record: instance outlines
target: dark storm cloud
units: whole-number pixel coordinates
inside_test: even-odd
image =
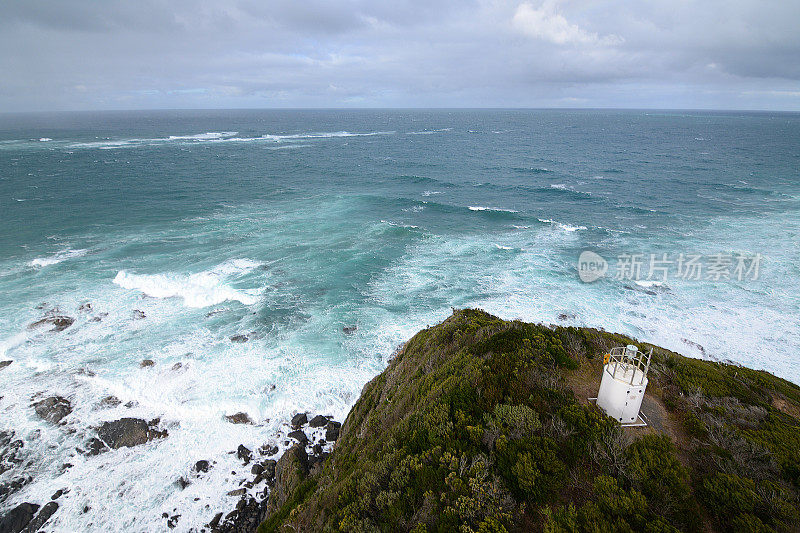
[[[58,2],[33,0],[0,3],[0,110],[45,109],[188,107],[351,106],[580,106],[757,108],[800,109],[800,2],[591,2],[587,0],[379,1],[339,0],[212,1],[208,0],[68,1]]]

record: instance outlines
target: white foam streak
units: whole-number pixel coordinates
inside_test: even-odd
[[[66,261],[66,260],[83,256],[89,251],[85,249],[78,249],[76,250],[70,249],[57,252],[51,256],[36,258],[30,261],[27,265],[37,268],[41,268],[57,264]]]
[[[247,291],[234,288],[227,283],[226,279],[235,275],[244,273],[257,267],[259,263],[244,259],[226,262],[212,270],[187,275],[174,273],[156,274],[136,274],[122,270],[117,273],[113,282],[124,289],[137,290],[148,296],[156,298],[181,298],[187,307],[200,308],[218,304],[227,301],[237,301],[245,305],[251,305],[259,301],[256,293],[252,290]]]
[[[537,219],[543,223],[549,224],[553,227],[567,232],[573,232],[581,230],[585,230],[588,228],[585,226],[575,226],[568,224],[561,223],[551,219]]]
[[[518,211],[512,209],[498,208],[494,207],[476,206],[468,206],[468,209],[472,211],[493,211],[498,212],[517,213]]]

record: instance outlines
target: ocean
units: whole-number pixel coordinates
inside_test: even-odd
[[[0,371],[0,428],[23,440],[19,462],[0,475],[0,486],[22,478],[25,486],[0,500],[0,515],[22,501],[46,502],[57,489],[67,488],[49,530],[150,531],[165,529],[164,513],[181,515],[175,531],[197,528],[237,503],[228,493],[250,474],[231,451],[272,443],[283,449],[289,418],[299,410],[345,418],[365,383],[384,369],[393,352],[414,333],[449,316],[453,307],[480,307],[503,318],[600,328],[624,333],[693,357],[737,362],[800,383],[800,113],[566,110],[233,110],[0,115],[0,361],[12,361]],[[159,418],[169,437],[89,457],[77,452],[102,422],[123,417]],[[57,426],[38,418],[31,403],[52,394],[69,398],[73,411]],[[591,283],[580,280],[578,257],[587,250],[604,259],[603,275]],[[63,332],[29,325],[54,314],[75,319]],[[215,462],[208,474],[191,476],[192,465],[201,458]],[[224,416],[246,412],[257,424],[230,424]],[[112,407],[99,402],[112,394],[122,403]],[[183,475],[192,480],[183,490],[174,482]]]

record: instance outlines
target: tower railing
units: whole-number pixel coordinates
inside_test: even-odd
[[[645,353],[632,346],[618,347],[612,348],[606,356],[605,369],[614,379],[629,383],[631,385],[639,385],[643,384],[649,369],[653,350],[651,348],[649,352]]]

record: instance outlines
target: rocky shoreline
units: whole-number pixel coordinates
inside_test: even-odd
[[[289,447],[278,460],[273,458],[280,450],[278,446],[266,444],[253,451],[242,444],[236,450],[228,453],[235,454],[244,467],[250,467],[250,478],[242,481],[239,488],[229,491],[226,495],[239,498],[233,509],[227,512],[217,512],[200,530],[223,533],[253,532],[267,515],[269,498],[274,489],[280,495],[286,483],[287,472],[299,466],[305,476],[327,458],[333,444],[339,437],[341,423],[329,416],[319,415],[309,417],[309,413],[298,413],[291,420],[291,430],[283,444]],[[94,429],[97,437],[91,437],[78,452],[89,457],[124,447],[134,447],[156,439],[168,438],[168,431],[159,427],[160,419],[148,421],[137,418],[122,418],[114,421],[105,422]],[[58,499],[70,490],[66,486],[55,491],[48,503],[22,502],[0,517],[0,533],[32,533],[40,530],[59,509]],[[57,425],[72,411],[71,401],[59,396],[51,396],[34,402],[31,406],[41,419]],[[25,442],[15,438],[14,431],[2,431],[0,435],[0,474],[22,463],[21,450]],[[196,461],[190,476],[177,479],[175,485],[183,489],[214,467],[213,460]],[[20,477],[0,486],[0,503],[32,481],[31,477]],[[162,513],[167,529],[175,528],[181,519],[181,514]],[[231,423],[252,423],[244,412],[226,417]],[[263,489],[252,495],[251,489],[263,484]],[[103,402],[114,403],[115,398],[105,398]],[[64,464],[65,469],[72,465]]]
[[[289,440],[284,441],[284,445],[291,445],[277,461],[271,457],[279,451],[277,447],[266,445],[258,449],[255,453],[242,445],[236,450],[237,458],[246,466],[251,465],[251,479],[242,483],[241,488],[228,492],[228,496],[240,496],[233,510],[227,513],[219,512],[206,525],[209,531],[216,533],[252,533],[266,518],[278,503],[285,500],[292,475],[299,469],[304,477],[324,462],[329,455],[331,446],[339,437],[341,423],[328,416],[317,415],[309,419],[308,413],[298,413],[292,419],[291,424],[293,431],[288,434]],[[264,490],[257,492],[255,497],[249,495],[247,490],[257,486],[265,482]]]
[[[241,444],[231,452],[250,472],[250,477],[240,481],[240,486],[227,492],[227,496],[239,498],[231,510],[218,512],[209,518],[200,531],[233,533],[254,531],[267,515],[269,498],[273,491],[281,493],[290,463],[294,469],[299,465],[305,475],[326,459],[339,435],[341,424],[330,416],[298,413],[290,421],[291,430],[282,442],[285,452],[279,459],[275,459],[281,448],[271,442],[252,450]],[[133,448],[154,440],[169,438],[169,432],[159,418],[149,420],[133,417],[121,417],[87,429],[87,438],[75,449],[79,454],[89,457],[111,452],[121,448]],[[31,533],[41,530],[59,510],[58,499],[70,492],[70,487],[56,487],[49,501],[22,502],[0,516],[0,533]],[[30,408],[42,421],[74,434],[75,429],[67,427],[65,419],[73,412],[74,406],[70,399],[56,394],[39,393],[30,399]],[[0,475],[23,464],[25,442],[12,430],[0,431]],[[44,317],[30,324],[29,329],[45,329],[54,335],[71,327],[75,320],[56,309],[45,312]],[[216,461],[210,458],[196,461],[189,474],[175,479],[174,483],[181,491],[216,467]],[[0,485],[0,505],[34,480],[30,475],[20,475]],[[167,529],[176,528],[182,518],[177,509],[172,513],[163,513],[161,517]],[[231,424],[255,424],[247,413],[239,412],[223,417]],[[111,409],[121,405],[122,401],[114,396],[107,396],[95,404],[95,409]],[[155,361],[145,359],[138,365],[143,369],[154,367]],[[249,336],[243,335],[230,339],[235,343],[247,342]],[[11,365],[14,361],[0,361],[0,371]],[[91,304],[83,304],[79,311],[91,312]],[[144,319],[144,312],[134,312],[134,319]],[[68,462],[61,466],[65,471],[73,466]],[[128,402],[124,407],[135,408],[135,403]]]

